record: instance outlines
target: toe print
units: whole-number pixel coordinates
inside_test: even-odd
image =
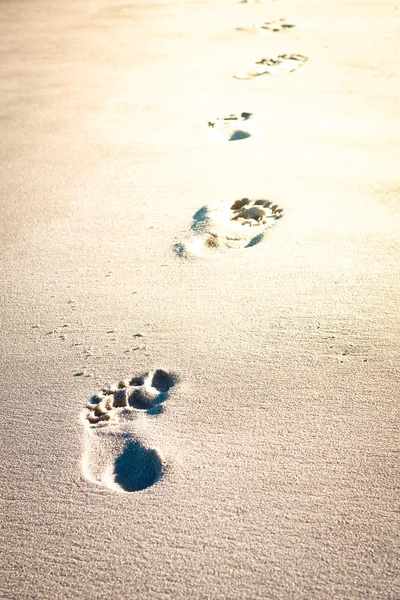
[[[284,54],[269,58],[263,58],[250,65],[248,68],[235,74],[235,78],[240,79],[249,79],[266,74],[280,74],[292,72],[296,70],[304,64],[308,60],[305,56],[298,54]]]
[[[168,392],[176,383],[176,377],[164,370],[159,369],[149,373],[144,376],[129,378],[102,390],[101,392],[93,396],[87,407],[87,413],[86,417],[91,427],[101,427],[118,424],[131,410],[141,410],[150,411],[167,400]]]
[[[99,485],[104,485],[116,491],[132,492],[148,488],[162,478],[164,470],[162,458],[158,451],[148,447],[140,438],[136,430],[140,419],[149,419],[144,415],[156,415],[163,411],[162,406],[168,398],[171,390],[177,383],[177,376],[160,368],[140,376],[131,377],[109,386],[93,396],[81,415],[86,430],[85,449],[82,461],[83,473],[88,480]]]
[[[252,200],[248,198],[241,198],[232,203],[222,203],[215,207],[204,207],[194,215],[191,232],[185,243],[177,244],[174,249],[178,255],[186,257],[193,255],[202,255],[219,249],[230,248],[244,248],[253,246],[262,241],[265,231],[274,225],[277,220],[282,216],[283,210],[269,200],[261,199]]]

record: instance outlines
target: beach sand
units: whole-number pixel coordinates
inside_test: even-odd
[[[1,599],[215,599],[394,600],[399,598],[399,301],[399,140],[400,134],[398,36],[400,17],[394,0],[281,1],[250,4],[229,0],[169,2],[3,0],[0,5],[1,236],[2,328]],[[244,198],[266,198],[284,209],[283,217],[267,230],[262,242],[247,248],[212,247],[205,256],[179,256],[173,249],[190,239],[193,217],[202,207]],[[157,411],[135,410],[122,426],[89,429],[84,410],[91,396],[107,384],[162,368],[177,378]],[[285,53],[303,54],[309,60],[293,73],[238,80],[233,75],[257,59]],[[229,142],[205,125],[211,118],[240,111],[252,112],[250,137]],[[121,452],[126,459],[149,461],[155,481],[121,476],[119,489],[110,468]],[[237,31],[237,27],[286,17],[297,27],[277,32]]]

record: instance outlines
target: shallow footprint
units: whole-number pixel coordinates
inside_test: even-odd
[[[174,250],[179,256],[186,257],[193,255],[202,255],[226,248],[247,248],[255,245],[262,241],[266,230],[273,226],[282,216],[283,210],[269,200],[242,198],[232,203],[223,202],[214,207],[203,207],[194,215],[190,233],[187,240],[174,246]]]
[[[142,376],[129,378],[102,390],[93,396],[82,413],[82,419],[85,429],[85,447],[82,459],[82,470],[85,477],[91,482],[108,487],[116,491],[132,492],[148,488],[162,478],[164,471],[163,460],[158,451],[147,447],[139,435],[137,425],[141,414],[159,414],[163,409],[162,405],[168,398],[169,392],[177,382],[177,377],[173,374],[158,368]],[[136,432],[133,424],[136,420]]]
[[[281,18],[274,21],[267,21],[260,25],[252,24],[252,25],[237,27],[237,31],[243,31],[251,33],[261,32],[266,31],[278,32],[287,29],[295,27],[295,24],[286,20],[285,18]]]
[[[249,79],[266,74],[280,74],[292,72],[296,70],[309,60],[305,56],[298,54],[283,54],[273,57],[267,58],[263,58],[253,63],[246,69],[235,74],[234,77],[238,79]]]
[[[295,27],[295,23],[288,21],[284,18],[280,18],[279,20],[273,21],[268,21],[264,22],[261,26],[261,29],[267,30],[275,32],[280,31],[285,29],[289,29]]]
[[[252,134],[248,125],[248,121],[252,118],[253,113],[247,112],[243,112],[239,113],[234,113],[219,117],[212,118],[207,122],[207,126],[216,138],[223,139],[230,141],[235,141],[245,139],[251,137]]]

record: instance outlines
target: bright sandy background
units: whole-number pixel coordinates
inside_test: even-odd
[[[391,0],[268,0],[262,4],[241,4],[235,0],[128,2],[110,0],[0,1],[0,59],[1,363],[1,494],[2,518],[0,597],[7,599],[161,599],[398,600],[399,596],[399,269],[400,10]],[[82,476],[81,461],[87,439],[79,416],[89,397],[104,384],[160,366],[181,376],[161,416],[142,415],[137,425],[150,447],[158,449],[169,468],[158,484],[138,493],[119,493],[90,483]],[[194,213],[205,204],[245,196],[270,198],[286,211],[262,243],[249,249],[219,251],[212,258],[181,260],[171,250],[186,236]],[[201,125],[212,116],[237,110],[254,112],[256,135],[240,142],[218,143]],[[239,81],[232,75],[250,61],[281,52],[303,53],[310,60],[294,73]],[[265,36],[237,31],[236,26],[282,17],[295,21],[297,28]]]

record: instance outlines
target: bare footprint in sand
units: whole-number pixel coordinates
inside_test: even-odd
[[[85,477],[92,482],[120,492],[130,492],[143,490],[153,485],[163,477],[165,467],[160,453],[156,450],[148,447],[143,440],[143,421],[140,421],[142,414],[159,414],[163,409],[162,405],[168,398],[169,393],[178,381],[176,376],[159,368],[142,376],[127,379],[102,390],[93,396],[81,415],[85,430],[85,446],[82,461],[82,470]]]
[[[235,141],[245,139],[251,137],[252,134],[248,122],[254,114],[250,112],[242,112],[240,113],[235,113],[224,115],[226,116],[212,118],[207,122],[207,126],[211,133],[218,139],[229,141]]]
[[[266,31],[277,32],[295,27],[294,23],[286,20],[285,18],[281,18],[274,21],[266,21],[260,25],[253,24],[246,26],[236,27],[237,31],[241,31],[251,33],[261,33]]]
[[[214,207],[203,207],[194,215],[190,233],[187,240],[174,246],[174,251],[180,256],[185,257],[206,255],[225,248],[231,248],[238,249],[251,247],[261,242],[267,229],[271,228],[282,215],[283,210],[270,201],[262,199],[251,200],[247,198],[237,199],[234,203],[222,202]]]
[[[261,29],[276,32],[295,27],[295,25],[293,22],[289,21],[284,18],[280,18],[280,19],[273,21],[266,21],[261,25]]]
[[[236,73],[234,77],[238,79],[249,79],[266,74],[282,74],[292,72],[296,70],[309,60],[305,56],[298,54],[283,54],[269,58],[263,58],[250,65],[242,71]]]

